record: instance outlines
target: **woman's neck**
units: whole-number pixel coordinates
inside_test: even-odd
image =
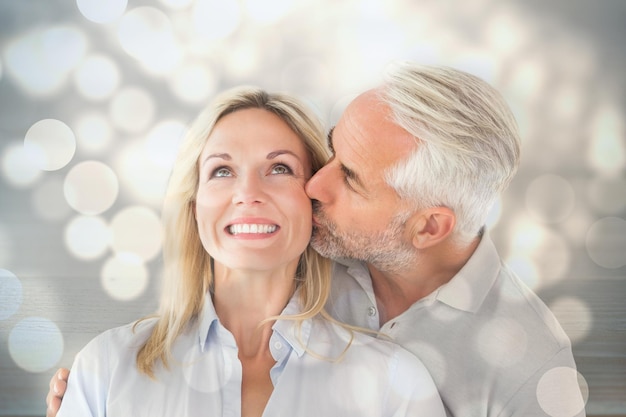
[[[213,300],[216,312],[221,322],[234,336],[241,356],[253,357],[267,351],[273,321],[262,323],[267,319],[280,314],[290,299],[295,289],[294,270],[290,268],[273,271],[251,271],[229,270],[216,265],[214,279],[214,291]]]

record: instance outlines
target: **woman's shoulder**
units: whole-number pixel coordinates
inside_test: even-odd
[[[139,348],[143,345],[148,338],[157,322],[157,318],[146,318],[106,330],[95,337],[79,352],[79,356],[90,356],[103,357],[103,355],[109,356],[122,356],[127,353],[134,356]]]
[[[157,322],[157,317],[149,317],[141,319],[116,327],[107,330],[100,334],[97,338],[102,338],[111,341],[118,342],[124,344],[128,342],[132,343],[138,340],[144,341],[151,333]]]

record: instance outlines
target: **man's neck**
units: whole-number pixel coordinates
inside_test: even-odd
[[[372,279],[372,283],[378,307],[381,326],[400,315],[410,308],[413,304],[427,296],[454,278],[467,262],[474,252],[481,239],[477,237],[473,242],[462,248],[450,245],[441,245],[419,253],[414,263],[403,271],[383,271],[370,264],[367,265]]]

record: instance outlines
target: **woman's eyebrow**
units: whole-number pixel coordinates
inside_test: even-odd
[[[227,153],[214,153],[216,154],[211,154],[209,155],[202,161],[201,166],[205,164],[209,159],[218,158],[230,161],[233,158]]]
[[[268,153],[266,158],[269,160],[273,159],[281,155],[286,154],[291,155],[300,161],[300,157],[295,153],[289,150],[278,150]]]

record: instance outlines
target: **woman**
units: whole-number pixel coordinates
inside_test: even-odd
[[[329,262],[308,247],[311,230],[311,203],[303,190],[306,182],[328,157],[321,127],[302,105],[290,97],[242,87],[222,94],[193,124],[175,163],[163,206],[165,277],[161,303],[157,316],[111,330],[95,338],[76,356],[59,416],[196,416],[280,416],[370,416],[445,416],[442,405],[431,378],[419,360],[397,346],[351,330],[333,321],[323,310],[330,286]]]

